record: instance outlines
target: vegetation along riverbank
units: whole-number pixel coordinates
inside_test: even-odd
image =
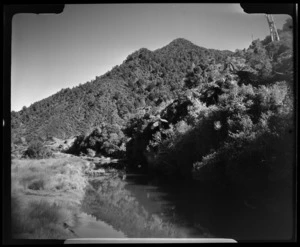
[[[154,51],[143,48],[128,56],[123,63],[95,80],[71,89],[65,89],[18,112],[12,112],[12,213],[14,237],[23,238],[65,238],[76,235],[72,230],[76,225],[78,215],[82,210],[103,220],[129,237],[184,237],[185,232],[167,222],[161,221],[162,217],[149,214],[143,205],[125,187],[126,173],[135,172],[168,183],[183,185],[190,183],[203,191],[211,191],[213,199],[209,202],[217,202],[219,207],[226,204],[218,219],[207,219],[208,225],[213,221],[219,228],[215,231],[223,237],[230,236],[240,237],[245,236],[241,229],[247,229],[247,221],[243,222],[237,218],[234,222],[223,215],[239,214],[236,209],[243,211],[246,207],[253,220],[251,231],[260,236],[256,231],[262,215],[271,215],[267,220],[271,230],[267,237],[285,240],[292,238],[294,220],[295,164],[295,111],[296,113],[293,50],[292,19],[288,20],[278,32],[280,40],[272,41],[270,35],[262,40],[253,40],[249,48],[233,52],[208,49],[198,46],[187,40],[180,38],[161,48]],[[226,225],[235,224],[235,233],[240,232],[237,236],[227,230],[232,228]],[[220,195],[226,203],[216,199]],[[202,237],[211,235],[202,231]]]

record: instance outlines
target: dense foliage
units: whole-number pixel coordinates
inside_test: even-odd
[[[23,156],[25,158],[37,159],[41,159],[48,158],[52,156],[52,152],[46,147],[44,145],[41,141],[37,140],[35,140],[31,142],[26,150],[24,151]]]
[[[153,52],[143,48],[128,56],[122,65],[114,67],[111,71],[93,81],[72,89],[66,89],[19,112],[12,112],[12,130],[14,143],[20,142],[20,137],[24,136],[28,141],[37,136],[44,138],[53,136],[65,138],[75,135],[79,136],[68,152],[76,154],[84,153],[92,156],[97,155],[120,157],[125,153],[130,166],[139,167],[171,176],[191,177],[228,184],[236,184],[248,191],[258,191],[262,188],[267,188],[270,181],[279,181],[288,184],[292,179],[292,169],[294,145],[293,135],[295,131],[294,124],[293,46],[291,30],[291,22],[287,21],[282,30],[278,30],[281,41],[272,42],[269,36],[262,40],[254,40],[248,49],[233,52],[212,50],[199,47],[184,39],[176,39],[166,46]]]
[[[221,61],[233,52],[225,51],[210,50],[199,47],[184,39],[178,39],[173,41],[168,45],[153,52],[143,48],[128,56],[126,60],[119,66],[114,67],[112,70],[90,82],[78,86],[71,89],[63,89],[59,92],[45,99],[35,103],[28,107],[24,107],[20,112],[12,112],[12,139],[14,143],[19,141],[21,137],[25,137],[27,141],[41,137],[45,140],[50,137],[55,137],[63,139],[82,134],[87,135],[102,123],[104,122],[110,125],[118,124],[122,128],[132,116],[137,113],[139,108],[150,106],[150,107],[157,106],[163,102],[171,99],[184,92],[182,80],[186,73],[193,63],[197,65],[204,63],[211,59],[217,61]]]
[[[118,125],[112,125],[102,124],[94,130],[87,136],[81,135],[77,137],[74,143],[67,151],[68,153],[72,153],[77,155],[84,154],[91,156],[100,155],[115,157],[121,158],[124,153],[125,149],[125,143],[126,139],[123,133]]]
[[[143,166],[143,168],[173,177],[193,178],[220,185],[220,188],[228,186],[239,189],[239,193],[245,196],[249,195],[276,195],[291,195],[293,182],[295,146],[295,122],[293,68],[293,50],[290,29],[285,28],[279,31],[281,40],[273,43],[268,36],[264,41],[257,40],[253,41],[249,48],[243,51],[237,50],[233,56],[229,57],[220,65],[211,60],[201,66],[193,66],[187,72],[184,78],[185,88],[184,94],[172,101],[164,109],[159,109],[151,115],[147,113],[132,120],[126,130],[131,139],[127,144],[127,155],[130,159],[133,167]]]
[[[128,56],[123,63],[95,80],[71,89],[64,89],[54,95],[18,112],[12,112],[12,151],[17,153],[30,143],[23,156],[31,158],[46,158],[49,154],[42,144],[44,140],[53,137],[65,139],[75,135],[75,141],[67,152],[77,155],[104,156],[126,159],[127,168],[133,168],[164,179],[195,181],[195,191],[202,185],[204,190],[213,191],[214,195],[234,199],[227,203],[227,207],[232,207],[231,213],[236,211],[235,205],[243,204],[249,211],[258,209],[256,215],[268,214],[276,216],[283,233],[291,232],[293,219],[293,190],[295,182],[295,114],[296,110],[295,99],[292,23],[288,20],[282,30],[278,30],[280,41],[271,42],[270,35],[263,40],[254,40],[248,49],[238,50],[234,52],[211,50],[199,47],[184,39],[176,39],[163,48],[153,51],[143,48]],[[114,186],[110,186],[117,181],[108,179],[101,188],[103,197],[93,196],[96,204],[103,204],[99,199],[116,195]],[[131,205],[122,199],[120,203],[108,205],[100,216],[105,218],[108,213],[117,214]],[[132,208],[121,215],[125,220],[132,222]],[[110,223],[118,227],[127,227],[118,219]],[[155,218],[150,218],[149,227],[158,225]],[[154,232],[152,236],[162,236],[161,232]],[[166,231],[163,235],[169,235],[168,227],[164,226]],[[186,194],[202,197],[201,193]],[[96,193],[95,187],[87,193]],[[134,221],[141,222],[138,216]],[[145,236],[142,230],[139,235]]]

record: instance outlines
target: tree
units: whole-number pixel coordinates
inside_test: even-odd
[[[287,31],[292,32],[293,28],[293,20],[292,18],[288,18],[282,28],[282,31]]]
[[[200,75],[195,73],[194,71],[189,71],[186,75],[186,76],[184,80],[185,86],[190,89],[193,88],[198,87],[201,83],[201,77]]]
[[[26,157],[34,159],[38,159],[47,158],[52,156],[52,152],[45,147],[42,142],[38,140],[33,140],[35,141],[32,141],[26,151],[24,152],[23,157]]]

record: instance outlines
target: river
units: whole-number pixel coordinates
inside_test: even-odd
[[[275,227],[281,222],[271,217],[275,215],[264,210],[256,210],[246,207],[243,201],[237,200],[234,196],[222,195],[203,185],[194,182],[186,183],[178,182],[166,183],[138,174],[127,174],[126,178],[117,177],[101,177],[91,180],[82,203],[82,213],[79,219],[79,224],[73,229],[80,238],[200,238],[230,238],[238,240],[270,240],[277,236],[279,240],[283,234],[281,228]]]

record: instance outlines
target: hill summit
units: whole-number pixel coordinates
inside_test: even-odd
[[[177,38],[175,39],[168,44],[167,46],[178,46],[183,45],[181,46],[186,46],[195,45],[192,42],[186,39],[182,38]]]
[[[193,64],[198,64],[202,61],[214,58],[219,63],[234,53],[206,49],[195,45],[191,42],[183,38],[179,38],[174,40],[167,45],[160,49],[153,51],[143,48],[130,54],[122,64],[113,68],[102,76],[97,76],[94,80],[72,88],[63,89],[57,93],[47,98],[33,104],[29,107],[24,107],[20,112],[12,112],[12,142],[19,141],[22,136],[28,141],[37,138],[46,139],[50,137],[65,138],[82,134],[87,134],[102,123],[117,124],[121,129],[131,116],[137,113],[140,108],[148,106],[153,107],[172,99],[184,91],[183,79]]]
[[[105,126],[112,126],[120,132],[126,127],[130,120],[143,112],[154,112],[184,95],[188,95],[193,88],[201,87],[206,83],[221,81],[238,76],[237,80],[241,83],[263,84],[267,82],[283,79],[292,80],[292,38],[289,30],[278,30],[282,41],[275,43],[271,42],[269,36],[263,41],[256,40],[246,49],[234,52],[202,48],[183,38],[177,38],[164,47],[151,51],[143,47],[129,55],[121,65],[114,67],[102,76],[98,76],[93,80],[72,88],[63,89],[57,93],[33,104],[29,107],[24,107],[20,112],[11,112],[12,143],[27,143],[35,139],[47,140],[52,137],[64,139],[80,135],[88,135],[98,128]]]
[[[272,42],[269,35],[263,40],[254,40],[247,49],[231,52],[203,48],[183,39],[177,39],[162,48],[153,51],[143,48],[129,55],[123,63],[92,81],[71,89],[64,89],[50,97],[35,103],[19,112],[12,112],[12,130],[14,145],[21,143],[29,146],[22,156],[32,158],[45,158],[53,154],[47,150],[49,143],[53,147],[68,146],[59,150],[49,148],[56,152],[61,151],[84,158],[99,165],[100,160],[116,161],[115,167],[126,168],[126,172],[143,172],[150,175],[157,181],[162,177],[164,184],[172,180],[180,186],[191,185],[197,192],[208,189],[209,199],[213,194],[222,201],[222,211],[215,211],[224,214],[224,208],[231,208],[231,212],[241,211],[242,218],[247,215],[255,216],[252,226],[263,225],[255,232],[262,236],[263,229],[271,225],[276,227],[267,233],[267,237],[277,236],[281,239],[290,239],[293,225],[293,183],[295,176],[295,110],[293,48],[293,40],[290,19],[278,33],[281,41]],[[261,217],[262,213],[270,216],[270,222]],[[183,183],[184,180],[189,182],[196,179],[202,183]],[[231,199],[224,207],[222,198]],[[74,141],[64,140],[75,135]],[[195,216],[199,208],[194,209]],[[111,164],[105,168],[112,168]]]

